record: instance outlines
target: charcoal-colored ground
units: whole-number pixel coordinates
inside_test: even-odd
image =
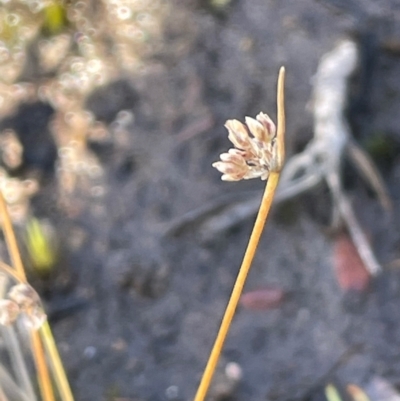
[[[356,139],[367,148],[377,137],[384,140],[383,152],[374,154],[394,201],[394,213],[387,217],[362,181],[349,166],[345,165],[346,188],[374,245],[379,260],[386,266],[399,257],[400,211],[400,135],[400,6],[396,0],[245,0],[233,0],[218,8],[210,1],[175,1],[167,22],[164,42],[139,76],[126,77],[124,82],[95,95],[89,105],[99,118],[109,122],[120,109],[131,109],[134,114],[127,145],[115,141],[91,144],[105,170],[105,196],[96,200],[84,196],[80,211],[70,218],[59,216],[54,219],[65,247],[62,268],[69,283],[62,294],[49,294],[48,303],[55,311],[53,328],[77,401],[122,400],[190,400],[193,396],[236,275],[252,224],[252,219],[205,241],[197,221],[175,236],[166,230],[175,219],[230,192],[233,199],[251,190],[260,197],[263,186],[262,182],[224,183],[211,165],[229,145],[223,124],[226,119],[253,116],[263,109],[275,119],[275,92],[278,67],[287,66],[287,136],[288,156],[300,150],[312,136],[312,117],[307,110],[312,88],[311,83],[320,58],[345,36],[356,38],[364,54],[352,86],[349,112]],[[247,290],[269,285],[283,288],[289,294],[278,309],[257,311],[239,308],[226,345],[216,383],[221,384],[226,363],[235,362],[242,368],[242,381],[223,398],[217,385],[212,391],[212,399],[247,400],[308,400],[317,397],[318,389],[331,380],[362,385],[377,374],[400,386],[400,270],[391,267],[373,281],[367,294],[346,294],[337,284],[332,264],[333,240],[326,232],[332,204],[327,190],[322,188],[274,209],[248,279]],[[72,300],[83,303],[64,317],[56,315],[58,305]],[[46,214],[45,190],[34,203]]]

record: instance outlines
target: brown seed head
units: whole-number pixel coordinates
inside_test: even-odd
[[[40,304],[40,299],[36,291],[30,285],[25,283],[21,283],[13,286],[8,293],[8,297],[19,305],[21,309],[31,308],[36,305]]]
[[[38,330],[45,321],[47,317],[42,308],[39,295],[37,293],[29,284],[23,283],[12,286],[8,294],[9,300],[1,300],[4,302],[8,302],[9,308],[15,308],[11,310],[16,312],[13,322],[16,318],[20,313],[27,328]],[[0,308],[1,310],[1,303]]]
[[[235,147],[231,149],[226,153],[220,154],[221,161],[213,163],[213,166],[223,174],[221,179],[227,181],[235,181],[260,177],[262,180],[266,180],[269,175],[271,161],[274,156],[275,146],[276,128],[274,124],[267,114],[263,113],[259,113],[256,118],[246,117],[246,125],[237,120],[228,120],[224,126],[228,129],[228,138]]]
[[[40,328],[46,320],[47,316],[44,312],[41,306],[37,305],[36,305],[24,311],[24,316],[27,327],[36,330]]]

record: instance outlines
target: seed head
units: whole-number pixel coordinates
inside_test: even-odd
[[[40,328],[47,319],[47,316],[40,305],[36,305],[29,309],[24,311],[24,321],[27,327],[36,330]]]
[[[8,293],[8,299],[0,299],[0,324],[7,325],[14,323],[21,314],[26,327],[33,329],[39,329],[46,320],[47,317],[43,310],[39,296],[33,288],[28,283],[21,283],[13,286]]]
[[[38,293],[28,284],[22,283],[16,285],[11,288],[8,294],[9,298],[16,302],[22,309],[30,308],[40,303],[40,299]]]
[[[225,181],[238,181],[244,179],[260,178],[265,181],[269,175],[271,162],[275,155],[276,126],[267,114],[261,112],[255,118],[245,117],[246,125],[237,120],[228,120],[225,125],[228,130],[228,138],[235,147],[220,155],[221,161],[213,163],[213,166],[223,174],[221,179]]]
[[[6,299],[0,299],[0,325],[8,326],[15,322],[20,312],[19,306],[13,301]]]

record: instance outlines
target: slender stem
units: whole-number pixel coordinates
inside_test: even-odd
[[[40,336],[38,331],[32,330],[31,334],[32,344],[32,349],[33,351],[39,385],[41,395],[43,401],[54,401],[55,399],[51,381],[48,368],[45,359],[43,347]]]
[[[278,125],[276,144],[276,150],[275,159],[272,163],[270,175],[264,192],[259,210],[251,236],[231,295],[216,338],[200,383],[194,401],[202,401],[204,400],[212,379],[226,338],[231,324],[248,274],[269,212],[271,207],[275,192],[278,184],[280,172],[283,166],[285,153],[284,144],[285,124],[284,101],[284,86],[285,70],[282,66],[279,72],[277,95]]]
[[[66,374],[61,361],[49,324],[46,320],[41,328],[40,332],[42,337],[43,342],[53,368],[54,378],[56,382],[62,401],[74,401],[73,395],[67,379]]]
[[[38,399],[35,395],[32,382],[29,376],[27,365],[22,352],[21,347],[17,340],[17,333],[13,327],[3,327],[1,331],[8,349],[9,350],[10,360],[14,373],[14,377],[16,377],[18,385],[21,389],[26,395],[27,399],[31,401],[35,401]]]
[[[271,206],[276,187],[278,183],[279,173],[271,173],[266,186],[262,200],[261,206],[259,211],[257,217],[239,273],[230,298],[216,339],[195,397],[194,401],[203,401],[207,392],[217,364],[224,343],[228,332],[250,268],[261,235],[264,227],[267,216]]]
[[[0,215],[2,219],[2,223],[6,241],[10,256],[12,265],[15,269],[20,277],[26,282],[26,276],[21,257],[19,252],[16,237],[12,225],[11,219],[7,209],[6,203],[2,191],[0,191]]]
[[[33,386],[29,376],[28,369],[24,359],[20,345],[17,340],[17,336],[14,327],[0,326],[0,337],[3,337],[5,347],[8,351],[11,367],[14,372],[14,376],[16,379],[15,385],[16,384],[26,396],[27,401],[37,401],[36,397],[34,393]],[[5,297],[6,288],[10,279],[7,275],[0,276],[0,299]],[[15,270],[0,260],[0,272],[4,267],[7,273],[9,274],[17,280],[19,280],[18,276]],[[0,382],[0,390],[2,386]]]
[[[1,270],[16,280],[17,282],[22,283],[26,283],[26,281],[24,278],[20,277],[16,270],[11,267],[0,260],[0,270]]]
[[[0,388],[10,395],[12,401],[32,401],[18,386],[8,372],[4,366],[0,362]]]
[[[272,171],[280,173],[283,167],[285,156],[285,142],[284,144],[286,127],[285,118],[285,104],[284,106],[285,99],[284,94],[285,72],[285,68],[281,67],[279,71],[277,90],[277,127],[276,150],[276,155],[275,160],[272,161],[271,170]]]

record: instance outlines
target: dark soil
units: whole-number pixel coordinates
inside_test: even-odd
[[[148,63],[140,77],[129,77],[129,85],[121,81],[103,90],[87,104],[102,121],[111,122],[120,109],[131,109],[135,118],[130,131],[129,147],[115,140],[105,144],[91,144],[106,170],[104,199],[83,198],[82,211],[74,218],[59,216],[46,200],[46,187],[34,203],[40,213],[53,216],[65,246],[59,279],[46,294],[54,331],[77,401],[121,400],[192,400],[213,342],[247,242],[253,219],[213,237],[202,231],[198,220],[174,234],[166,229],[181,216],[229,193],[232,198],[261,195],[263,182],[224,183],[211,165],[229,145],[223,123],[230,118],[242,119],[265,110],[275,119],[275,93],[278,68],[285,64],[287,72],[287,138],[288,156],[300,150],[312,136],[312,117],[307,109],[312,89],[311,82],[320,58],[345,36],[356,38],[364,55],[351,88],[349,116],[356,139],[371,152],[380,167],[393,198],[394,212],[388,217],[358,175],[345,165],[345,183],[358,215],[371,238],[379,261],[386,267],[400,257],[400,155],[400,3],[395,0],[231,0],[218,8],[213,1],[174,1],[173,11],[168,17],[164,44]],[[367,293],[350,295],[338,286],[333,267],[333,240],[326,232],[332,204],[328,192],[322,188],[273,209],[245,290],[269,286],[281,287],[288,295],[277,309],[256,311],[239,307],[229,336],[211,394],[212,400],[314,400],[327,382],[366,384],[372,376],[379,375],[400,387],[400,269],[388,266],[382,275],[373,280]],[[242,378],[237,387],[227,385],[224,370],[228,362],[236,362],[242,368]],[[381,146],[373,146],[378,136]]]

